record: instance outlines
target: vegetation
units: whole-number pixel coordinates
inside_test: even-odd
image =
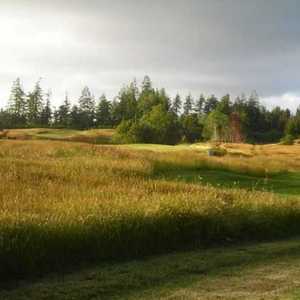
[[[280,299],[291,300],[299,300],[300,285],[298,280],[300,273],[299,239],[281,242],[263,243],[252,245],[245,244],[236,246],[205,249],[200,249],[192,251],[178,252],[162,256],[122,263],[104,263],[91,267],[85,267],[79,270],[73,270],[72,274],[59,274],[55,276],[50,276],[35,282],[28,282],[18,285],[13,285],[13,289],[0,290],[0,298],[7,300],[22,300],[41,299],[65,300],[72,299],[76,300],[101,299],[129,299],[133,300],[140,299],[201,299],[205,300],[216,299],[230,300],[234,299],[241,300],[247,299],[256,300],[276,300]]]
[[[260,177],[274,176],[284,170],[290,172],[300,170],[299,165],[293,156],[279,154],[278,160],[274,148],[262,148],[255,157],[216,157],[208,158],[206,154],[193,150],[186,151],[182,150],[167,152],[139,151],[117,146],[101,146],[85,144],[48,141],[6,141],[2,140],[0,150],[1,179],[0,186],[0,266],[1,281],[46,273],[50,271],[62,271],[68,266],[77,265],[81,262],[88,262],[115,258],[120,259],[158,253],[180,248],[187,244],[202,245],[221,244],[231,241],[256,240],[290,236],[300,233],[300,202],[294,198],[286,199],[267,193],[237,189],[226,190],[200,184],[183,183],[164,177],[164,172],[209,169],[233,171]],[[286,148],[279,148],[278,153]]]
[[[64,141],[83,142],[95,144],[113,144],[113,136],[116,130],[110,129],[100,129],[86,130],[64,129],[42,128],[34,128],[32,129],[16,129],[4,130],[0,136],[0,138],[4,139],[21,140],[29,140],[33,139],[42,140],[55,140]]]
[[[37,82],[32,92],[26,93],[23,89],[19,78],[13,84],[9,101],[6,109],[0,111],[0,129],[19,128],[31,128],[48,127],[70,129],[117,128],[117,133],[114,141],[125,143],[145,143],[176,144],[180,142],[186,142],[191,143],[204,140],[213,140],[227,142],[240,142],[247,141],[253,143],[264,143],[277,142],[286,135],[296,138],[300,135],[300,110],[294,115],[288,110],[283,110],[277,107],[270,111],[260,104],[258,95],[254,92],[248,97],[242,95],[233,100],[228,94],[218,99],[214,95],[208,96],[201,95],[195,100],[190,93],[183,99],[178,93],[172,100],[163,89],[155,89],[149,77],[145,76],[140,88],[135,81],[121,89],[117,97],[110,101],[103,95],[97,100],[88,87],[84,87],[77,103],[72,105],[67,93],[62,105],[57,108],[51,106],[52,92],[44,93],[39,82]]]

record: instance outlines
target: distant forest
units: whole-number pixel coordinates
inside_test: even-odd
[[[172,100],[167,94],[165,89],[155,89],[149,77],[145,76],[141,86],[134,81],[121,89],[117,97],[110,101],[103,94],[97,101],[88,87],[84,87],[76,105],[72,105],[67,94],[61,106],[54,108],[51,104],[51,92],[44,93],[38,80],[32,92],[26,93],[23,88],[19,78],[14,81],[7,107],[0,111],[0,129],[43,127],[80,129],[103,128],[117,128],[115,139],[124,143],[132,143],[136,142],[145,143],[175,144],[181,142],[186,142],[190,143],[205,140],[209,140],[229,142],[240,142],[263,143],[275,142],[292,143],[300,134],[300,109],[293,115],[289,109],[284,110],[279,107],[269,110],[260,103],[258,95],[254,92],[249,96],[242,95],[232,100],[229,94],[218,99],[213,94],[207,97],[203,95],[195,98],[190,94],[183,98],[178,93]]]

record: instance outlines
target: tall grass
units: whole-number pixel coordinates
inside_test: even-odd
[[[157,153],[147,156],[153,158],[154,173],[160,174],[165,172],[174,171],[189,170],[212,170],[229,171],[241,174],[247,174],[259,177],[266,177],[285,172],[290,170],[287,159],[282,159],[278,158],[276,159],[265,156],[239,157],[229,155],[222,157],[208,157],[205,153],[190,152],[178,151],[177,153],[172,155],[169,153]],[[295,161],[290,164],[295,168]]]
[[[115,131],[114,129],[104,129],[82,130],[64,129],[42,128],[30,128],[26,129],[13,129],[7,130],[1,134],[0,133],[0,138],[3,138],[17,140],[32,140],[39,139],[37,140],[67,141],[87,143],[94,144],[113,144],[112,137]]]
[[[153,179],[153,174],[165,168],[176,167],[177,169],[202,165],[205,159],[196,153],[179,153],[157,154],[142,151],[124,150],[115,147],[40,141],[1,141],[0,146],[0,279],[5,280],[41,274],[51,271],[61,271],[67,266],[78,264],[81,261],[89,261],[135,257],[162,252],[183,247],[188,244],[205,245],[230,241],[281,237],[300,233],[300,201],[277,198],[273,194],[237,190],[223,190],[205,186]],[[212,161],[214,166],[231,167],[231,162],[226,158]],[[260,162],[255,165],[252,160],[248,170],[259,170]],[[247,163],[240,159],[240,167]],[[238,168],[238,162],[233,168]]]

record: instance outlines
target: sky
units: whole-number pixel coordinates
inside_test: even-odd
[[[104,93],[111,99],[118,94],[120,88],[136,78],[140,83],[145,74],[149,75],[157,88],[164,87],[171,97],[178,93],[185,95],[191,93],[196,98],[202,93],[206,95],[214,94],[219,97],[227,93],[231,94],[233,98],[243,92],[248,94],[253,90],[257,91],[265,105],[271,108],[277,105],[294,109],[300,105],[300,0],[294,0],[120,0],[42,0],[0,0],[0,106],[4,107],[7,101],[12,83],[19,76],[26,91],[31,90],[37,80],[41,79],[41,84],[44,90],[52,89],[53,105],[59,105],[63,101],[66,90],[73,103],[77,101],[84,86],[89,86],[96,98]]]

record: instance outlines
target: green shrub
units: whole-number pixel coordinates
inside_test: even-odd
[[[117,128],[117,132],[114,139],[116,142],[129,143],[145,143],[168,144],[172,145],[179,142],[181,138],[180,124],[179,123],[174,115],[166,110],[162,105],[158,105],[153,107],[151,111],[143,116],[142,118],[136,120],[122,121],[120,125]]]
[[[227,154],[227,150],[219,147],[215,147],[208,150],[208,155],[211,156],[217,156],[221,157],[226,155]]]
[[[280,140],[280,144],[283,145],[293,145],[294,143],[295,138],[290,134],[288,134]]]

